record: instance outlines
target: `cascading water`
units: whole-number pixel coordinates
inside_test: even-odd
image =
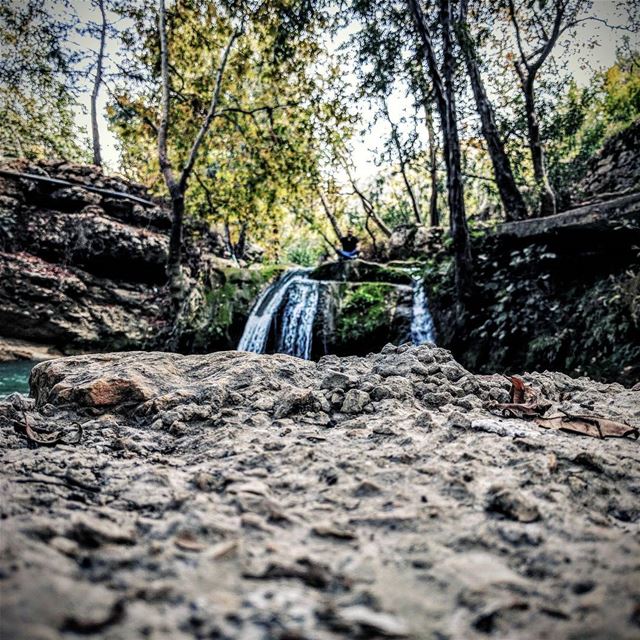
[[[307,359],[311,357],[313,329],[319,299],[320,283],[308,277],[309,269],[291,269],[262,292],[253,306],[237,350],[264,354],[272,327],[278,321],[276,328],[275,351]],[[413,284],[411,328],[411,341],[417,345],[427,342],[435,342],[434,324],[429,309],[426,291],[422,279],[415,279]]]
[[[413,283],[413,298],[412,309],[411,332],[411,340],[413,344],[418,345],[428,342],[435,343],[435,333],[433,321],[428,305],[426,290],[422,279],[415,279]]]
[[[282,316],[282,323],[278,345],[278,352],[294,355],[308,360],[311,354],[312,334],[313,325],[316,313],[319,295],[319,282],[309,279],[292,281],[288,289],[286,304]]]
[[[295,269],[287,272],[260,295],[253,308],[238,346],[238,350],[256,353],[264,353],[270,330],[274,319],[282,309],[282,321],[277,344],[277,351],[302,358],[309,359],[311,351],[313,322],[315,317],[319,294],[319,283],[307,277],[309,270]]]

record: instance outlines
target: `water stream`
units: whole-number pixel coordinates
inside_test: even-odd
[[[318,305],[320,282],[308,277],[309,269],[291,269],[264,290],[254,304],[238,346],[239,351],[258,353],[265,353],[271,330],[275,330],[275,351],[306,359],[310,358],[312,350],[313,327]],[[434,324],[429,310],[426,290],[421,279],[415,279],[413,285],[411,327],[411,341],[416,345],[435,341]]]
[[[30,371],[37,362],[28,360],[16,360],[14,361],[0,362],[0,398],[6,397],[12,393],[16,392],[28,394],[29,390],[29,385],[28,383]]]
[[[413,344],[418,345],[428,342],[435,343],[435,332],[433,320],[429,309],[427,293],[422,279],[415,279],[413,283],[413,298],[412,309],[411,332],[411,340]]]
[[[272,324],[276,316],[282,310],[282,325],[278,334],[277,347],[278,352],[309,359],[312,345],[312,329],[318,302],[319,282],[308,277],[309,269],[293,269],[288,271],[262,293],[254,305],[238,346],[238,350],[256,353],[264,353]]]
[[[285,305],[283,311],[277,351],[306,359],[310,359],[311,353],[313,326],[316,314],[319,295],[319,281],[307,279],[293,280],[288,288]]]

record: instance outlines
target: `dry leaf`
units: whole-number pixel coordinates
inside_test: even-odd
[[[525,384],[523,380],[515,376],[512,376],[508,378],[511,382],[511,388],[510,392],[511,396],[511,403],[516,404],[525,404]]]
[[[535,420],[540,427],[560,430],[602,439],[609,437],[628,438],[638,439],[640,433],[638,429],[628,425],[597,416],[587,416],[565,414],[545,418],[539,417]]]
[[[29,423],[26,412],[23,411],[23,423],[13,419],[14,427],[16,431],[25,435],[29,441],[42,446],[54,446],[59,443],[66,444],[77,444],[81,441],[83,432],[82,426],[76,422],[73,423],[77,430],[77,437],[73,440],[66,440],[62,431],[59,430],[51,433],[36,431]]]
[[[176,537],[174,541],[175,545],[181,549],[188,551],[199,552],[204,550],[208,545],[202,542],[197,540],[191,533],[186,532],[180,534]]]
[[[540,401],[536,392],[521,379],[515,376],[509,378],[511,382],[510,403],[496,403],[489,408],[497,409],[505,416],[520,418],[532,418],[540,427],[584,435],[601,439],[610,437],[639,439],[640,435],[639,429],[629,425],[598,416],[574,415],[563,412],[559,415],[543,417],[545,413],[551,408],[552,404],[546,401]]]
[[[551,407],[551,403],[539,400],[537,392],[520,378],[512,375],[509,379],[511,383],[510,396],[510,403],[497,403],[492,407],[500,410],[505,416],[517,417],[532,416],[538,416],[542,414]]]

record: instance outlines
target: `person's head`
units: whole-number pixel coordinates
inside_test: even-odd
[[[355,235],[355,232],[353,227],[349,227],[347,233],[347,235],[351,236]]]

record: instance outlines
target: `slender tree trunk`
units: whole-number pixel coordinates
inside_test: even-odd
[[[469,294],[473,284],[473,263],[464,200],[464,193],[461,166],[461,153],[457,125],[457,118],[455,100],[454,73],[454,64],[451,11],[450,0],[440,0],[440,18],[443,36],[443,70],[445,94],[445,112],[447,124],[445,131],[445,154],[448,159],[448,171],[447,180],[448,184],[449,204],[451,212],[451,230],[456,261],[456,277],[461,299]]]
[[[481,122],[482,131],[492,163],[496,182],[507,220],[519,220],[527,218],[527,211],[525,203],[515,181],[509,158],[505,151],[503,142],[497,127],[493,107],[488,97],[480,71],[478,63],[478,55],[468,30],[468,25],[466,21],[467,7],[467,1],[463,0],[460,11],[460,22],[458,26],[458,38],[465,61],[477,109]]]
[[[194,167],[199,150],[216,115],[222,86],[223,77],[231,49],[235,41],[240,36],[241,30],[235,30],[222,53],[221,59],[215,75],[215,83],[208,111],[192,144],[188,157],[178,179],[174,173],[168,154],[168,139],[170,119],[170,108],[171,92],[169,70],[169,56],[166,29],[166,11],[165,0],[158,0],[158,25],[160,52],[161,93],[160,110],[160,121],[157,128],[158,146],[158,157],[161,172],[170,195],[172,206],[172,222],[167,269],[174,305],[179,306],[182,297],[180,268],[182,255],[183,222],[185,207],[185,196],[189,179]]]
[[[172,221],[169,245],[169,254],[167,268],[170,278],[174,284],[179,276],[182,252],[182,245],[184,209],[184,195],[179,187],[174,184],[170,189],[170,193],[172,209]]]
[[[225,217],[224,222],[225,238],[225,242],[229,253],[234,262],[238,265],[238,259],[236,255],[236,250],[233,243],[232,239],[231,230],[228,218]]]
[[[431,190],[429,204],[430,226],[435,227],[440,225],[440,218],[438,206],[438,186],[437,163],[437,144],[430,104],[425,101],[425,111],[428,139],[429,161],[430,165],[429,169]]]
[[[106,40],[107,24],[106,13],[104,4],[104,0],[98,0],[98,5],[101,15],[100,45],[96,63],[96,70],[90,103],[90,111],[93,149],[93,164],[100,167],[102,166],[101,148],[97,112],[97,100],[102,82],[103,74],[104,56]]]
[[[170,286],[173,291],[174,302],[178,304],[179,294],[179,281],[182,246],[182,228],[184,213],[184,192],[179,182],[175,177],[168,157],[167,142],[169,123],[170,95],[170,88],[168,54],[166,35],[166,12],[164,0],[159,0],[159,15],[158,20],[160,43],[161,71],[161,86],[162,84],[160,122],[158,128],[158,155],[161,172],[170,195],[172,210],[172,220],[167,267]]]
[[[399,137],[397,127],[392,121],[385,101],[383,101],[383,106],[384,112],[391,128],[391,136],[398,155],[400,170],[411,204],[414,216],[418,224],[422,224],[422,217],[418,199],[409,180],[407,169],[407,164]]]
[[[534,93],[534,78],[529,74],[523,82],[522,86],[525,99],[525,106],[530,150],[535,178],[540,198],[540,216],[552,215],[556,213],[556,198],[548,179],[544,150],[541,138],[539,122],[536,113]]]
[[[369,200],[359,188],[347,165],[345,165],[346,172],[355,193],[359,198],[366,216],[371,218],[386,237],[390,237],[392,233],[391,230],[384,222],[377,213]]]
[[[369,223],[370,215],[366,213],[364,227],[372,242],[373,252],[375,257],[379,256],[378,255],[378,249],[376,241],[375,235],[369,227]]]
[[[360,199],[367,218],[371,218],[386,237],[390,237],[392,233],[391,230],[384,222],[377,213],[371,203],[362,192],[358,191],[356,192]]]
[[[421,39],[435,95],[443,132],[443,145],[444,157],[447,170],[447,186],[450,215],[450,229],[454,248],[456,285],[459,303],[470,293],[472,286],[473,263],[466,217],[461,168],[461,159],[455,103],[453,46],[452,39],[451,9],[449,0],[440,0],[440,24],[442,29],[443,57],[442,74],[439,69],[429,29],[427,25],[418,0],[407,0],[416,28]]]
[[[418,199],[408,177],[407,170],[407,166],[400,145],[397,133],[394,136],[395,144],[399,155],[401,175],[402,175],[405,186],[410,199],[411,204],[415,219],[418,224],[422,224],[422,217]]]
[[[235,253],[236,259],[244,259],[245,252],[246,248],[246,238],[247,222],[243,221],[241,225],[238,241],[235,246]]]
[[[320,197],[322,205],[324,211],[326,216],[330,223],[332,228],[338,239],[342,238],[343,236],[336,217],[331,209],[324,193],[321,188],[318,188],[318,193]]]

